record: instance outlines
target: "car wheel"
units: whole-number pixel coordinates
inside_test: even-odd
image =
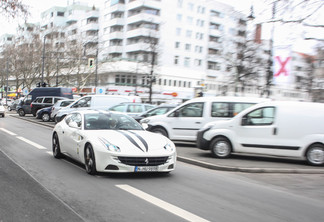
[[[19,116],[25,116],[25,111],[23,109],[19,109],[18,112]]]
[[[53,156],[58,159],[63,157],[63,153],[62,155],[60,148],[58,135],[55,133],[53,136],[52,140],[52,144]]]
[[[315,166],[319,166],[324,165],[324,145],[320,144],[312,144],[307,150],[306,155],[306,159],[309,164]]]
[[[97,173],[96,168],[95,158],[92,146],[91,144],[87,144],[84,155],[85,161],[85,168],[87,173],[91,175],[93,175]]]
[[[223,137],[218,137],[214,139],[213,139],[210,145],[210,148],[212,153],[214,157],[221,158],[228,158],[230,155],[232,151],[232,146],[230,142],[227,138]]]
[[[159,128],[153,128],[151,131],[155,133],[160,134],[166,137],[168,137],[168,135],[166,131],[166,130],[163,129],[163,128],[157,127]]]
[[[50,120],[50,116],[49,113],[43,113],[42,115],[42,119],[44,122],[48,122]]]

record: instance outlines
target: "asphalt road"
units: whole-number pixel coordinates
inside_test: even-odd
[[[124,174],[120,175],[102,174],[95,176],[87,175],[82,166],[68,159],[57,160],[52,157],[51,150],[51,128],[45,127],[8,116],[0,120],[0,172],[0,221],[106,221],[250,221],[322,221],[324,217],[324,196],[322,197],[323,186],[313,190],[316,184],[316,180],[322,180],[321,175],[310,175],[314,183],[304,183],[305,187],[293,188],[292,180],[285,180],[286,176],[265,174],[268,178],[258,179],[257,174],[248,174],[233,172],[226,172],[211,170],[184,163],[178,162],[176,170],[169,175],[149,174]],[[283,181],[276,183],[268,182],[271,178],[279,178]],[[309,193],[299,191],[308,189]]]

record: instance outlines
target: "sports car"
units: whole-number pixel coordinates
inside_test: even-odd
[[[146,131],[131,117],[125,114],[111,111],[85,110],[71,113],[66,116],[63,121],[56,124],[53,130],[52,141],[53,157],[58,158],[68,156],[84,164],[87,174],[95,174],[98,172],[120,173],[127,172],[169,172],[175,170],[176,160],[176,148],[173,142],[164,136]]]

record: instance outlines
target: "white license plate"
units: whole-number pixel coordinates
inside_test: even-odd
[[[135,172],[153,172],[158,171],[158,167],[156,166],[136,166],[135,168]]]

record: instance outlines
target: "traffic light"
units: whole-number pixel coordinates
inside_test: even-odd
[[[94,65],[94,58],[89,58],[88,61],[88,67],[92,68]]]

